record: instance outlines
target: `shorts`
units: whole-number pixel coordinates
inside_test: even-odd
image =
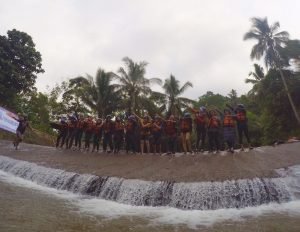
[[[140,139],[143,140],[148,140],[149,142],[150,136],[151,135],[146,135],[148,134],[144,135],[142,134]]]

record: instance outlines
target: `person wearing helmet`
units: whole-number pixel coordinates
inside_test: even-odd
[[[152,143],[153,145],[153,152],[155,156],[156,152],[160,155],[161,155],[161,140],[163,127],[163,123],[161,117],[157,115],[155,118],[154,122],[152,124],[151,131],[153,139]]]
[[[16,136],[13,142],[13,144],[16,150],[18,149],[19,143],[21,143],[22,142],[24,138],[24,134],[26,130],[26,128],[29,128],[32,132],[33,130],[28,121],[27,116],[28,115],[22,115],[24,116],[20,116],[17,118],[13,118],[19,122],[19,124],[16,131]]]
[[[125,125],[125,133],[126,153],[129,154],[127,153],[131,150],[134,154],[137,152],[136,137],[136,133],[137,123],[136,118],[134,115],[130,115],[127,120],[126,124]]]
[[[124,125],[122,121],[120,116],[117,116],[115,120],[114,127],[113,135],[114,151],[115,154],[119,153],[119,152],[121,148],[124,136]]]
[[[167,143],[167,153],[168,155],[173,154],[175,154],[177,141],[177,122],[174,116],[175,115],[170,115],[169,119],[166,119],[165,121],[165,125],[164,129],[166,137]]]
[[[62,116],[59,122],[58,135],[56,141],[56,148],[60,147],[61,148],[62,148],[65,142],[65,141],[67,134],[68,130],[67,127],[67,118],[63,116]]]
[[[213,152],[214,150],[218,153],[220,149],[219,132],[221,124],[221,121],[219,116],[218,115],[216,110],[210,110],[208,113],[208,127],[207,131],[209,143],[209,152]]]
[[[94,126],[94,122],[92,116],[88,116],[85,121],[84,133],[85,141],[85,151],[89,151],[90,147],[90,142],[93,132]]]
[[[196,110],[191,108],[190,109],[194,115],[194,122],[196,126],[195,128],[196,130],[196,151],[200,151],[203,152],[204,150],[206,136],[207,130],[208,117],[207,116],[206,107],[202,106],[198,109],[200,110]],[[199,146],[201,140],[201,145],[199,148]]]
[[[71,149],[72,145],[77,133],[77,127],[78,119],[76,115],[77,114],[74,114],[69,117],[69,125],[68,123],[69,131],[67,141],[67,149]]]
[[[241,147],[241,151],[244,151],[243,136],[244,135],[245,135],[248,145],[249,149],[252,149],[251,143],[248,130],[248,123],[247,112],[243,104],[238,104],[236,108],[235,109],[231,106],[229,104],[225,105],[230,109],[235,112],[236,116],[237,126],[239,139],[239,143]]]
[[[229,152],[234,153],[235,137],[236,130],[235,126],[236,116],[233,112],[228,109],[224,109],[224,114],[222,114],[223,128],[223,134],[224,140],[227,144],[228,150]]]
[[[140,149],[142,156],[144,153],[145,149],[144,149],[146,145],[147,153],[150,153],[150,137],[152,124],[150,116],[147,115],[142,119],[138,117],[140,122],[141,127],[140,132],[141,136],[140,145]]]
[[[82,138],[84,130],[84,129],[86,126],[86,121],[84,120],[84,116],[81,114],[80,114],[78,119],[76,127],[77,129],[75,140],[75,146],[79,151],[81,150]]]
[[[192,155],[191,137],[192,127],[192,119],[190,113],[186,112],[185,114],[184,112],[184,118],[183,116],[180,120],[180,129],[182,145],[184,154],[185,154],[188,152],[190,152]]]
[[[106,152],[111,153],[113,151],[113,147],[112,138],[114,127],[113,123],[111,119],[112,118],[111,115],[107,115],[102,127],[103,131],[103,152]],[[107,151],[107,145],[109,146],[109,150]]]
[[[102,119],[100,118],[98,118],[95,123],[93,129],[93,147],[92,151],[93,153],[96,149],[97,153],[99,151],[99,147],[102,136]]]

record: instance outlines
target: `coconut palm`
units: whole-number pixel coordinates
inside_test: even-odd
[[[127,57],[122,59],[126,68],[120,67],[118,71],[118,74],[114,74],[114,76],[119,83],[119,90],[124,94],[126,98],[124,100],[128,110],[128,112],[135,112],[139,109],[143,108],[143,103],[152,92],[150,85],[153,83],[161,84],[161,80],[157,78],[149,78],[149,79],[145,77],[147,62],[144,61],[137,63]]]
[[[250,77],[254,77],[252,78],[246,78],[245,81],[246,83],[250,83],[253,84],[253,88],[252,89],[249,93],[251,95],[257,95],[259,91],[260,87],[260,82],[265,78],[264,69],[260,65],[256,64],[254,64],[254,71],[252,71],[247,75]]]
[[[87,74],[86,77],[79,76],[70,80],[70,91],[79,97],[83,103],[89,106],[93,111],[97,112],[99,117],[103,117],[106,115],[111,113],[118,108],[118,104],[120,101],[120,95],[115,84],[112,84],[113,76],[112,74],[105,71],[99,68],[96,74],[95,79],[90,75]]]
[[[280,74],[287,95],[297,121],[300,125],[300,118],[297,111],[287,85],[286,80],[283,74],[282,69],[282,65],[280,56],[279,52],[285,44],[289,39],[289,34],[285,31],[277,32],[280,26],[279,22],[275,22],[271,27],[268,23],[267,17],[263,19],[261,18],[251,18],[252,26],[249,32],[244,35],[244,40],[254,39],[258,41],[253,47],[250,55],[251,59],[258,59],[264,57],[265,64],[267,68],[270,67],[278,70]]]
[[[190,82],[185,82],[180,88],[180,82],[171,74],[169,78],[165,79],[164,83],[163,88],[165,92],[164,97],[165,95],[165,102],[164,107],[167,112],[167,115],[174,114],[174,115],[178,115],[182,113],[182,109],[190,106],[195,102],[192,100],[181,96],[188,88],[193,87],[192,83]]]

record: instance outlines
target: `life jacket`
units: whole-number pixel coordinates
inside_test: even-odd
[[[77,125],[75,126],[79,129],[83,129],[86,125],[86,122],[83,120],[79,120],[78,122],[77,120]]]
[[[130,120],[128,120],[125,127],[126,131],[126,133],[133,133],[134,132],[135,122]]]
[[[176,134],[177,130],[176,129],[176,122],[170,121],[166,121],[165,128],[165,133],[168,135],[172,135]]]
[[[212,116],[209,120],[209,122],[208,127],[211,128],[218,128],[220,123],[219,124],[219,120],[216,116]]]
[[[123,131],[124,129],[124,124],[123,126],[122,122],[115,122],[114,129],[116,131]]]
[[[151,127],[152,127],[150,120],[149,123],[148,121],[144,127],[142,124],[141,129],[141,134],[144,135],[149,135],[151,131]],[[144,122],[143,123],[144,125]]]
[[[223,120],[223,126],[226,127],[233,127],[235,126],[234,119],[231,115],[225,115],[224,119]]]
[[[71,120],[68,125],[68,127],[72,129],[76,127],[77,121],[75,120]]]
[[[85,131],[88,132],[92,132],[94,128],[94,122],[91,120],[92,121],[88,120],[87,119],[86,124]]]
[[[93,131],[95,134],[100,135],[102,131],[102,128],[101,123],[97,122],[99,123],[94,124]]]
[[[197,114],[194,120],[194,122],[195,122],[197,126],[204,126],[206,121],[206,116],[203,114]]]
[[[112,131],[113,127],[112,126],[112,122],[108,121],[109,122],[105,121],[102,128],[103,128],[104,132],[104,133],[108,133]]]
[[[152,128],[151,129],[152,133],[156,133],[161,131],[162,129],[162,123],[160,122],[156,122],[152,124]],[[161,128],[157,128],[157,127],[158,126]],[[158,125],[156,126],[154,124]]]
[[[180,123],[180,128],[182,132],[187,132],[191,131],[192,127],[191,126],[191,119],[189,118],[183,118]]]
[[[246,113],[245,111],[238,111],[237,114],[237,121],[241,122],[245,122],[247,120]]]

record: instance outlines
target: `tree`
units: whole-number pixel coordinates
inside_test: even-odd
[[[263,80],[265,76],[264,72],[263,67],[257,64],[254,64],[254,71],[251,71],[248,76],[254,78],[246,78],[245,82],[253,84],[253,88],[252,89],[249,93],[251,96],[255,96],[259,94],[257,93],[263,92],[258,90],[260,90],[260,84],[261,80]]]
[[[111,113],[118,108],[120,100],[120,93],[117,89],[117,85],[112,83],[113,77],[112,73],[105,72],[104,70],[98,69],[96,74],[95,79],[91,76],[83,77],[82,76],[70,79],[69,86],[69,90],[64,93],[63,97],[74,101],[74,110],[79,111],[78,107],[85,104],[98,114],[99,117],[103,117]]]
[[[257,40],[257,43],[253,47],[250,55],[251,59],[259,59],[263,56],[267,68],[269,66],[278,70],[280,74],[284,87],[294,114],[297,121],[300,126],[300,118],[294,103],[287,85],[285,77],[282,70],[282,60],[280,56],[279,52],[283,47],[289,39],[289,34],[285,31],[277,32],[280,26],[279,22],[275,22],[273,25],[269,26],[267,18],[262,19],[260,18],[251,18],[252,26],[249,32],[244,35],[244,40],[253,39]]]
[[[114,77],[116,78],[119,83],[119,89],[125,96],[125,103],[127,106],[128,112],[136,112],[137,108],[142,108],[142,103],[152,92],[150,85],[153,83],[161,84],[161,80],[157,78],[151,78],[149,79],[145,77],[147,62],[144,61],[137,63],[126,56],[123,60],[126,68],[120,67],[117,74],[114,73]]]
[[[230,106],[231,105],[236,105],[238,104],[238,100],[237,91],[233,89],[232,89],[228,95],[229,99]]]
[[[193,100],[180,96],[189,88],[193,86],[191,82],[185,82],[180,88],[180,82],[171,73],[170,78],[166,79],[164,83],[163,88],[165,92],[164,97],[165,95],[165,103],[164,105],[167,111],[167,115],[172,115],[170,114],[178,115],[182,113],[182,109],[187,107],[195,103]]]
[[[35,45],[30,35],[13,29],[12,31],[8,31],[6,36],[0,36],[0,104],[7,106],[11,106],[14,97],[18,94],[23,93],[27,93],[33,90],[36,79],[38,74],[44,72],[41,62],[42,62],[41,54],[35,49]]]
[[[226,107],[226,103],[230,102],[229,101],[229,98],[221,95],[219,94],[214,94],[213,92],[209,91],[207,91],[207,93],[199,97],[199,98],[196,104],[195,104],[197,107],[202,106],[211,107],[211,106],[215,107],[219,109],[222,109]]]

